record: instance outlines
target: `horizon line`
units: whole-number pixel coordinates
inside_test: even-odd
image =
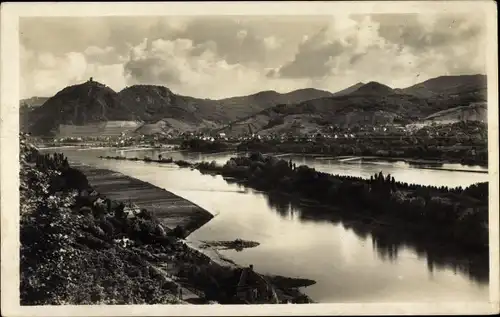
[[[427,79],[412,85],[406,87],[400,88],[395,88],[391,86],[381,82],[375,81],[371,81],[363,82],[361,81],[334,92],[330,90],[323,89],[312,87],[308,87],[300,88],[292,90],[285,92],[280,92],[276,90],[261,90],[251,93],[244,95],[237,95],[229,96],[221,98],[208,98],[191,96],[177,93],[167,86],[159,84],[135,84],[128,86],[126,86],[120,90],[116,91],[104,83],[98,81],[94,81],[92,77],[85,81],[65,86],[51,96],[36,96],[36,95],[28,97],[20,98],[20,101],[29,99],[34,98],[46,98],[50,99],[66,88],[74,86],[82,85],[91,81],[102,85],[112,90],[116,93],[119,93],[126,89],[137,86],[142,86],[163,87],[171,91],[173,94],[184,97],[188,97],[205,100],[218,101],[235,98],[252,96],[260,93],[267,92],[274,92],[283,95],[302,90],[306,90],[311,89],[319,91],[323,91],[329,93],[333,95],[337,93],[352,87],[360,84],[365,85],[371,83],[377,83],[388,87],[394,90],[399,89],[406,89],[423,83],[430,80],[439,78],[443,77],[480,76],[487,77],[487,74],[476,73],[476,74],[447,75],[441,75]]]

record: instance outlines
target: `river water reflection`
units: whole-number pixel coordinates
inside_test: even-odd
[[[123,155],[133,157],[158,157],[159,150],[148,151],[84,150],[64,149],[64,153],[72,160],[91,164],[121,172],[163,188],[194,202],[214,214],[215,218],[192,234],[188,239],[211,240],[230,240],[238,238],[260,242],[260,246],[239,252],[235,251],[222,251],[224,255],[241,265],[253,264],[258,272],[306,278],[316,280],[316,284],[303,290],[316,301],[328,303],[351,302],[385,302],[488,301],[488,264],[469,263],[467,256],[455,253],[450,249],[436,250],[434,245],[415,237],[371,231],[359,222],[336,218],[332,213],[319,214],[316,207],[292,203],[287,197],[267,194],[242,187],[219,176],[204,175],[195,170],[181,169],[173,165],[127,161],[101,160],[96,157],[102,155]],[[487,181],[488,174],[414,168],[404,163],[348,164],[297,156],[291,156],[292,160],[298,164],[307,164],[319,170],[331,173],[367,177],[382,170],[384,174],[389,173],[400,181],[441,186],[463,186],[482,181]],[[202,155],[198,154],[173,152],[161,154],[175,159],[215,161],[222,164],[235,154]]]

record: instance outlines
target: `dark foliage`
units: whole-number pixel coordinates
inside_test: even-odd
[[[199,139],[193,139],[195,138],[183,141],[180,147],[182,149],[194,151],[199,152],[219,152],[227,150],[230,146],[228,144],[220,141],[210,141]]]
[[[92,192],[85,175],[69,166],[67,159],[62,154],[46,155],[39,154],[21,139],[21,183],[20,264],[21,272],[20,297],[22,305],[97,304],[146,304],[179,302],[176,296],[177,285],[166,278],[165,274],[160,272],[148,262],[144,260],[144,252],[137,246],[159,244],[167,247],[176,241],[167,239],[167,231],[155,217],[143,209],[135,215],[130,215],[123,204],[119,204],[99,195],[88,194]]]

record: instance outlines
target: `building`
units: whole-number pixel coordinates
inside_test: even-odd
[[[274,303],[278,303],[279,301],[272,285],[265,279],[260,274],[256,273],[253,269],[253,265],[251,265],[247,268],[243,268],[237,287],[236,296],[244,302],[252,304]]]

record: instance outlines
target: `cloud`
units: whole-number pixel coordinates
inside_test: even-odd
[[[253,30],[241,26],[241,22],[238,19],[230,17],[225,18],[221,17],[216,18],[212,17],[202,17],[187,24],[185,28],[175,34],[175,38],[188,38],[192,40],[194,45],[201,45],[210,42],[216,45],[218,54],[230,64],[242,64],[247,65],[265,60],[267,52],[267,47],[264,42],[264,38],[256,34]]]
[[[139,83],[164,85],[181,94],[211,98],[248,94],[264,90],[288,91],[309,86],[335,91],[356,83],[374,80],[396,87],[410,85],[428,78],[448,74],[485,73],[485,17],[475,14],[472,9],[470,15],[444,14],[379,14],[319,16],[246,16],[130,17],[43,17],[21,18],[20,23],[22,96],[52,95],[64,87],[91,77],[108,85],[115,90],[120,90],[126,86]]]
[[[38,55],[38,62],[41,68],[48,69],[54,68],[57,64],[57,62],[53,55],[49,53],[42,53]]]
[[[102,82],[114,89],[120,89],[124,87],[125,83],[123,72],[123,65],[119,63],[115,64],[105,64],[95,63],[88,60],[85,53],[75,52],[69,52],[61,55],[57,55],[45,52],[35,52],[27,50],[24,46],[20,46],[21,68],[21,83],[20,88],[22,97],[41,96],[51,96],[63,88],[68,85],[75,84],[85,80],[90,77]],[[92,51],[97,52],[98,50],[93,48],[86,52]],[[106,48],[101,51],[106,53]]]
[[[368,17],[358,22],[348,18],[335,17],[330,23],[311,36],[305,36],[299,46],[297,52],[291,61],[282,65],[279,69],[269,73],[270,76],[275,76],[289,78],[299,78],[308,77],[316,79],[338,73],[338,66],[342,67],[346,55],[355,56],[354,60],[363,55],[366,50],[377,41],[378,38],[376,25],[370,21]]]
[[[112,64],[117,63],[124,60],[125,56],[118,53],[114,47],[110,46],[103,47],[93,46],[88,46],[83,52],[86,58],[89,63],[96,63],[105,65],[108,64]]]
[[[281,41],[277,38],[274,36],[268,36],[270,37],[265,37],[263,40],[264,44],[268,50],[273,50],[277,49],[282,45],[282,41]]]
[[[251,67],[242,63],[231,63],[220,54],[217,45],[213,42],[198,44],[189,39],[164,40],[160,39],[152,41],[148,40],[132,48],[131,59],[124,64],[125,76],[127,85],[142,84],[154,84],[167,86],[178,94],[207,98],[218,99],[230,96],[250,94],[263,90],[276,90],[286,92],[292,89],[299,89],[310,83],[308,79],[299,80],[279,79],[275,80],[265,77],[266,69]]]
[[[248,31],[246,30],[241,30],[237,32],[236,37],[240,40],[244,40],[247,35],[248,35]]]
[[[95,46],[89,46],[89,47],[85,49],[84,53],[88,56],[92,56],[101,55],[114,52],[114,48],[109,46],[102,48]]]
[[[311,77],[313,78],[322,77],[329,74],[331,69],[327,66],[331,62],[333,57],[341,55],[345,48],[344,44],[337,40],[329,41],[327,35],[328,29],[324,28],[312,37],[308,38],[302,43],[300,45],[293,61],[285,64],[277,71],[278,76],[289,78]]]
[[[417,74],[420,79],[447,74],[485,73],[484,37],[485,27],[480,16],[474,15],[468,16],[453,14],[418,15],[414,14],[375,14],[373,15],[354,15],[346,17],[335,16],[328,25],[312,35],[306,36],[299,46],[293,59],[268,72],[268,76],[274,78],[312,78],[324,85],[340,78],[354,83],[359,81],[378,80],[387,84],[400,85],[413,84]]]
[[[173,42],[160,40],[153,42],[147,41],[132,49],[130,60],[124,64],[124,70],[127,82],[131,84],[158,84],[165,85],[181,83],[182,69],[184,60],[182,60],[186,50],[180,45],[180,41]]]
[[[90,47],[106,48],[111,46],[118,55],[128,54],[129,45],[137,45],[146,37],[156,39],[169,38],[182,31],[189,21],[190,17],[139,16],[133,17],[109,16],[105,17],[24,17],[20,19],[20,43],[28,50],[45,51],[59,56],[72,51],[83,52]]]
[[[421,52],[431,48],[435,48],[458,44],[478,37],[483,30],[482,23],[476,19],[474,15],[470,16],[458,15],[429,15],[424,18],[422,15],[412,14],[380,14],[376,15],[371,15],[372,19],[380,24],[379,35],[392,43],[393,43],[414,49],[416,51]]]

